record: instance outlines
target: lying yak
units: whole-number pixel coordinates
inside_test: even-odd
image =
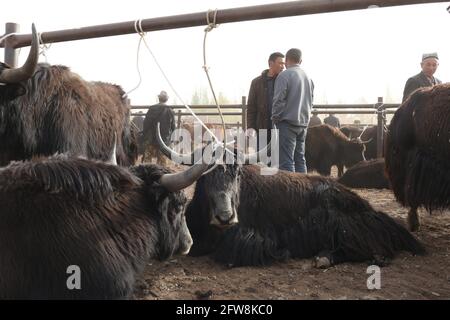
[[[396,112],[390,124],[385,147],[386,171],[396,198],[402,204],[410,208],[408,215],[408,224],[410,229],[414,231],[419,229],[420,223],[417,209],[423,205],[430,213],[435,209],[450,208],[450,83],[417,90],[408,98]]]
[[[330,178],[293,173],[280,170],[275,175],[260,175],[261,166],[256,165],[225,164],[216,166],[197,181],[194,195],[186,210],[187,225],[195,241],[190,253],[195,256],[213,253],[216,260],[231,266],[256,265],[263,265],[288,258],[302,258],[315,257],[316,267],[326,267],[346,261],[373,261],[380,264],[387,258],[392,258],[399,251],[404,250],[416,254],[424,253],[424,248],[406,229],[384,213],[374,210],[368,202]],[[160,139],[163,148],[168,156],[172,152]]]
[[[365,146],[366,142],[359,139],[350,140],[338,129],[325,124],[308,128],[305,145],[305,155],[307,167],[310,171],[315,170],[322,175],[329,176],[331,173],[331,167],[335,164],[338,168],[338,176],[340,177],[344,172],[344,166],[348,168],[361,161],[365,160],[364,156]]]
[[[131,297],[136,277],[150,258],[166,259],[176,253],[187,254],[192,244],[192,239],[186,224],[184,213],[186,198],[182,189],[195,181],[208,166],[196,165],[183,172],[175,173],[156,165],[142,165],[128,169],[104,163],[59,155],[48,158],[36,158],[30,161],[14,162],[0,170],[0,299],[121,299]],[[70,272],[74,266],[80,270],[80,288],[68,287]]]
[[[353,166],[346,171],[343,176],[338,179],[338,182],[348,187],[353,188],[364,188],[385,189],[389,189],[389,182],[385,174],[385,163],[384,159],[375,159],[368,161],[362,161]]]

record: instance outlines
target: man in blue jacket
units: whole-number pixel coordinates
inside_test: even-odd
[[[313,83],[306,74],[300,67],[302,60],[302,54],[300,49],[292,48],[286,52],[285,60],[286,70],[280,73],[275,82],[274,96],[272,110],[272,120],[277,129],[279,129],[279,169],[295,172],[307,172],[305,156],[305,143],[308,125],[310,118],[313,100],[313,91],[314,87]]]

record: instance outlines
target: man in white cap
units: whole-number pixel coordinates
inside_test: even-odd
[[[422,55],[422,56],[421,69],[423,70],[418,74],[408,79],[405,85],[402,102],[404,102],[409,96],[413,92],[417,89],[423,87],[429,87],[438,84],[443,83],[438,79],[433,76],[439,66],[438,53],[426,53]]]

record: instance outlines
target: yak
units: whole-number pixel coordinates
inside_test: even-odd
[[[124,96],[124,92],[120,86],[99,82],[88,82],[65,66],[38,63],[39,40],[33,24],[32,43],[28,58],[22,67],[14,69],[0,62],[0,99],[0,165],[7,165],[10,161],[30,159],[34,156],[48,156],[58,153],[67,153],[104,161],[109,158],[109,153],[117,136],[117,160],[119,164],[126,166],[133,164],[137,157],[137,147],[136,134],[131,127],[129,102]]]
[[[410,230],[416,231],[421,227],[417,210],[420,206],[424,206],[431,214],[432,210],[450,208],[450,84],[448,83],[417,90],[403,103],[395,113],[389,127],[385,148],[386,171],[396,198],[403,205],[410,208],[408,215],[408,223]]]
[[[351,140],[358,139],[358,138],[364,141],[368,141],[366,144],[366,149],[364,155],[366,160],[377,159],[377,126],[370,126],[364,129],[360,129],[356,127],[347,126],[340,128],[341,132],[345,135]],[[384,138],[386,137],[386,133],[384,130]]]
[[[372,261],[380,265],[401,250],[409,251],[414,254],[421,254],[425,252],[424,247],[401,225],[384,213],[373,209],[369,203],[331,178],[294,173],[281,170],[272,175],[262,175],[260,165],[231,163],[233,164],[217,164],[197,180],[193,197],[186,210],[186,221],[194,241],[190,254],[194,256],[212,254],[217,261],[231,266],[264,265],[289,258],[303,258],[314,257],[316,267],[326,267],[346,261]],[[162,149],[167,154],[174,153],[159,139]],[[250,156],[244,156],[244,162],[248,164]],[[255,154],[258,157],[267,147]]]
[[[344,166],[349,167],[365,159],[364,155],[365,147],[365,142],[358,139],[350,140],[338,129],[325,124],[308,128],[305,145],[305,157],[308,170],[315,170],[322,175],[329,176],[331,173],[331,167],[335,164],[338,168],[338,176],[341,177],[344,171]]]
[[[368,202],[330,178],[280,171],[274,175],[260,175],[261,166],[253,165],[242,166],[229,164],[225,166],[220,165],[197,181],[194,195],[186,210],[187,225],[192,235],[194,243],[190,254],[194,256],[212,254],[215,260],[230,266],[263,265],[289,258],[305,258],[314,257],[315,267],[326,267],[347,261],[370,261],[377,264],[381,264],[401,250],[409,251],[414,254],[424,254],[424,248],[405,228],[383,212],[374,210]],[[225,229],[210,225],[210,221],[215,218],[223,222]],[[234,217],[235,224],[228,226],[230,219],[225,217]]]
[[[353,188],[364,188],[385,189],[389,189],[389,182],[385,174],[385,163],[384,159],[380,158],[381,159],[373,159],[369,161],[362,161],[353,166],[346,171],[343,176],[338,179],[338,182],[348,187]]]
[[[208,166],[200,163],[182,172],[174,173],[158,165],[143,165],[127,168],[112,165],[102,162],[63,155],[57,155],[52,157],[40,157],[25,161],[12,162],[0,171],[0,299],[121,299],[130,298],[135,280],[149,259],[154,258],[164,260],[177,253],[186,254],[192,245],[192,239],[186,224],[184,213],[186,197],[182,189],[195,181]],[[67,285],[70,270],[75,266],[80,270],[80,288],[70,289]]]

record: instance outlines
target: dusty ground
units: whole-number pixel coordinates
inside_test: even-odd
[[[135,294],[136,299],[277,299],[446,299],[450,299],[450,211],[436,212],[431,216],[421,210],[422,228],[416,235],[425,245],[428,251],[427,256],[413,256],[408,253],[401,253],[387,266],[381,268],[381,290],[368,290],[366,283],[370,274],[366,273],[368,265],[363,263],[345,263],[323,270],[312,268],[310,260],[292,260],[266,267],[251,267],[227,268],[216,263],[207,257],[196,258],[183,256],[174,258],[166,262],[151,261],[144,272],[142,280],[138,283]],[[407,210],[397,203],[391,191],[383,190],[360,189],[355,191],[362,197],[368,200],[377,209],[382,210],[394,217],[399,217],[405,222]],[[187,193],[192,194],[192,187]]]

